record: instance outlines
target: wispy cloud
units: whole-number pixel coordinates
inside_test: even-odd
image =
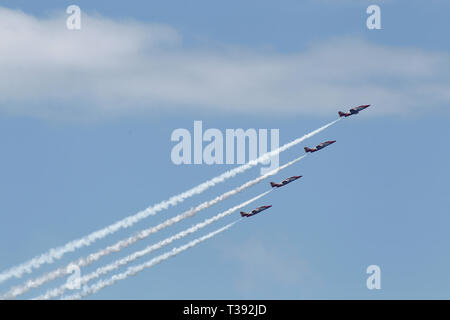
[[[359,103],[370,103],[376,105],[370,114],[400,114],[439,110],[450,103],[450,55],[445,52],[430,52],[414,48],[389,47],[349,38],[333,39],[312,44],[304,51],[293,54],[257,51],[251,48],[238,48],[224,45],[221,49],[187,48],[182,45],[182,37],[173,27],[132,21],[115,20],[83,13],[82,30],[70,31],[65,28],[65,16],[37,18],[18,11],[0,8],[0,112],[48,118],[75,120],[96,117],[112,117],[122,115],[151,114],[177,110],[196,110],[269,115],[278,112],[282,115],[303,114],[323,114],[336,111],[336,107],[349,107]]]
[[[254,237],[246,239],[244,243],[239,243],[223,248],[225,258],[235,260],[239,270],[236,280],[236,288],[245,296],[253,297],[262,295],[264,298],[273,296],[273,291],[282,291],[287,288],[298,288],[298,297],[302,296],[303,292],[311,289],[309,281],[312,280],[321,282],[320,275],[315,272],[299,250],[288,241],[275,237],[268,239]]]

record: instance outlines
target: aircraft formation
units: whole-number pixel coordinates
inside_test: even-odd
[[[361,105],[350,109],[348,113],[340,111],[338,113],[339,117],[346,117],[357,114],[361,111],[369,107],[370,105]],[[313,153],[318,151],[336,142],[336,140],[330,140],[321,143],[313,148],[304,147],[305,152]],[[251,212],[247,213],[243,211],[240,211],[241,217],[250,217],[255,215],[259,213],[272,207],[272,205],[268,205],[264,206],[261,206],[257,208],[252,210]],[[302,177],[303,176],[294,176],[287,178],[280,183],[270,182],[271,188],[279,188],[288,184]]]
[[[55,262],[65,254],[90,245],[94,242],[125,228],[128,228],[139,221],[177,204],[188,198],[200,193],[210,187],[250,168],[263,159],[262,155],[258,161],[234,168],[190,189],[139,212],[100,229],[76,240],[71,241],[62,246],[55,247],[40,255],[0,273],[0,284],[14,277],[19,278],[45,264],[50,264]],[[67,267],[61,267],[28,281],[21,285],[12,287],[8,292],[0,295],[0,299],[13,299],[20,295],[65,275],[70,275],[70,266],[83,267],[96,261],[102,257],[121,250],[173,224],[188,218],[199,212],[236,194],[262,181],[260,176],[199,205],[166,220],[157,225],[146,228],[137,233],[99,250],[85,258],[81,258],[72,262]],[[164,253],[132,268],[116,274],[106,280],[101,280],[89,286],[85,283],[82,291],[64,297],[65,292],[68,288],[65,284],[48,290],[34,299],[51,299],[59,296],[65,299],[79,299],[95,293],[104,288],[115,284],[117,279],[123,280],[153,266],[195,246],[200,243],[226,230],[241,219],[251,217],[272,207],[272,205],[265,205],[256,208],[249,212],[241,211],[240,218],[220,228]],[[216,221],[234,213],[238,210],[276,189],[283,187],[303,177],[297,174],[278,183],[270,181],[270,189],[242,203],[194,225],[185,230],[181,231],[143,249],[98,268],[94,271],[84,276],[86,282],[97,278],[107,272],[130,263],[139,258],[203,228]],[[343,117],[347,117],[358,113],[370,105],[362,105],[352,108],[346,113],[339,111],[339,118],[332,121],[319,128],[276,149],[277,154],[296,145],[306,139],[318,133],[337,122]],[[272,175],[292,165],[303,158],[309,153],[314,153],[336,142],[335,140],[330,140],[321,143],[313,148],[305,148],[306,155],[302,155],[278,168],[271,171]],[[263,180],[269,176],[262,176]]]

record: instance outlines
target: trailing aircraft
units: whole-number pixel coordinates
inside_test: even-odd
[[[273,206],[271,205],[267,206],[262,206],[257,208],[253,210],[249,213],[248,213],[241,211],[240,213],[242,217],[250,217],[259,213],[260,212],[265,210]]]
[[[336,142],[336,140],[331,140],[333,141],[326,141],[322,143],[321,143],[314,148],[312,148],[304,147],[305,152],[309,152],[312,153],[322,149],[329,145],[330,145]]]

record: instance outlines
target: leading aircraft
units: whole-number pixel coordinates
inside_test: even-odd
[[[339,111],[338,113],[340,117],[347,117],[352,115],[357,114],[361,111],[370,106],[371,105],[363,105],[350,109],[348,113],[343,112]]]
[[[249,217],[255,215],[260,212],[265,210],[273,206],[271,205],[267,206],[262,206],[257,208],[253,210],[249,213],[248,213],[241,211],[240,214],[243,217]]]
[[[326,141],[322,143],[321,143],[314,148],[312,148],[304,147],[305,152],[309,152],[312,153],[322,149],[329,145],[330,145],[336,142],[336,140],[331,140],[333,141]]]
[[[271,183],[269,184],[273,187],[271,188],[277,187],[277,188],[281,187],[285,185],[302,177],[303,176],[293,176],[284,180],[280,183],[269,182]]]

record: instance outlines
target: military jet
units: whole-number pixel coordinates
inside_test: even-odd
[[[267,206],[262,206],[257,208],[253,210],[249,213],[248,213],[241,211],[240,214],[243,217],[250,217],[257,214],[258,213],[267,209],[273,206],[271,205]]]
[[[348,113],[343,112],[339,111],[338,113],[340,117],[347,117],[352,115],[357,114],[361,111],[370,106],[371,105],[363,105],[350,109]]]
[[[336,142],[336,140],[331,140],[333,141],[326,141],[322,143],[321,143],[314,148],[312,148],[304,147],[305,152],[309,152],[312,153],[322,149],[329,145],[330,145]]]
[[[284,180],[280,183],[269,182],[271,183],[269,184],[273,187],[272,188],[276,187],[278,188],[283,186],[298,179],[302,177],[303,176],[293,176]]]

